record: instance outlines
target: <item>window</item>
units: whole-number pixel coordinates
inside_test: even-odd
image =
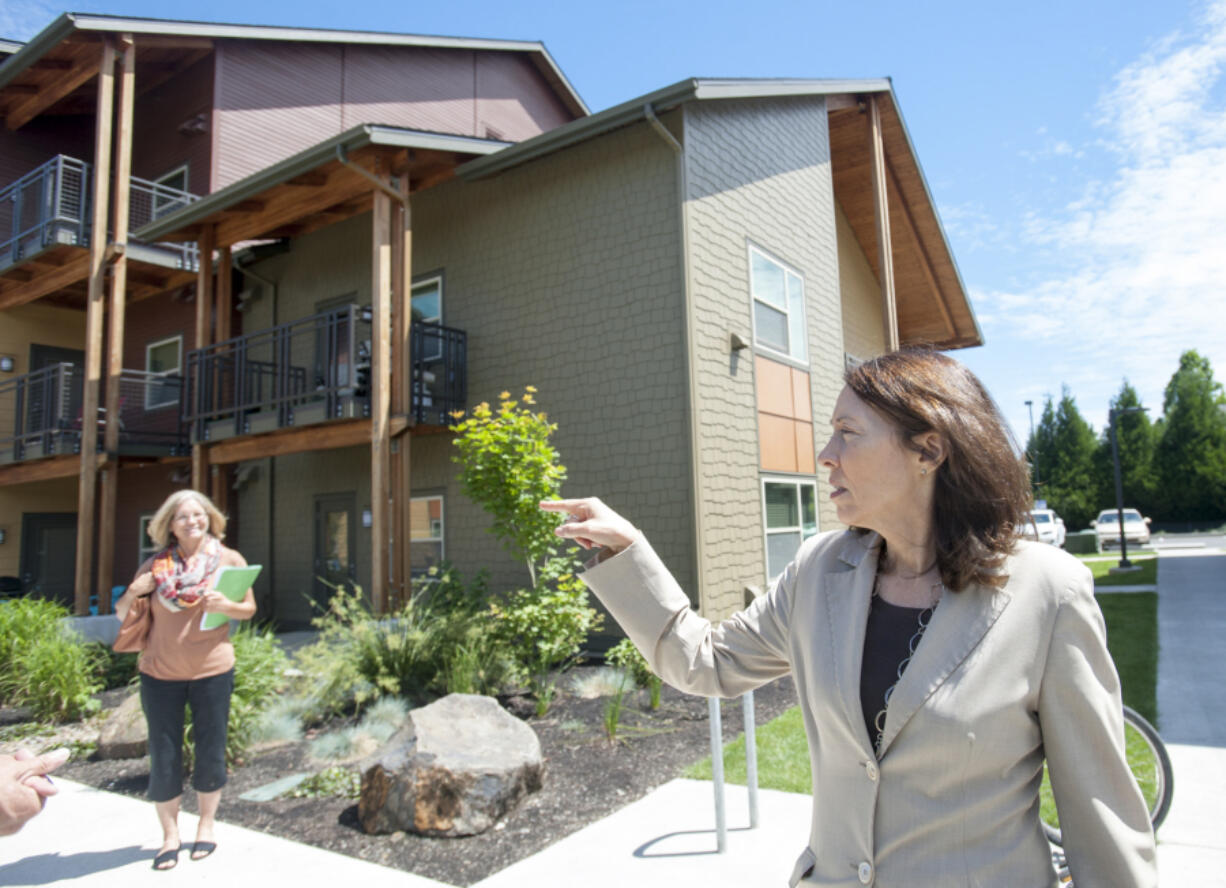
[[[411,572],[415,575],[423,574],[432,566],[441,562],[444,556],[443,541],[444,532],[443,509],[443,497],[439,495],[422,497],[412,497],[410,503],[410,552]]]
[[[146,345],[146,369],[148,373],[166,377],[177,376],[181,368],[182,336],[180,335]],[[180,385],[177,378],[172,382],[160,382],[153,378],[146,380],[145,397],[145,409],[153,409],[173,405],[179,402]]]
[[[155,513],[146,513],[139,516],[138,547],[138,564],[143,564],[147,559],[156,555],[159,550],[158,546],[151,540],[148,534],[148,527]]]
[[[800,274],[752,245],[749,249],[750,273],[750,286],[753,304],[754,333],[756,345],[803,363],[807,363],[807,352],[804,307],[804,282]]]
[[[183,165],[155,180],[152,198],[152,218],[157,219],[185,206],[187,202],[182,195],[188,191],[188,165]]]
[[[442,275],[436,275],[420,281],[411,287],[411,314],[413,323],[442,324]],[[436,361],[442,358],[443,343],[441,337],[428,335],[423,338],[422,355],[413,355],[414,361]]]
[[[807,480],[767,479],[763,483],[763,501],[767,570],[768,578],[772,581],[779,576],[794,557],[803,541],[817,534],[816,482]]]

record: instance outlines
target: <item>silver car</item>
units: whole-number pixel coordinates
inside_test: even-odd
[[[1100,553],[1108,548],[1121,547],[1119,515],[1116,509],[1104,509],[1090,525],[1095,528],[1097,548]],[[1137,509],[1123,508],[1124,530],[1124,537],[1130,545],[1144,546],[1150,542],[1150,518],[1143,518]]]

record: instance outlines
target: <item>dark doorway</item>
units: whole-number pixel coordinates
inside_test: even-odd
[[[62,421],[70,421],[76,417],[78,429],[82,392],[80,380],[73,382],[71,377],[62,377],[57,374],[31,386],[28,390],[24,428],[30,431],[50,431]],[[82,350],[31,343],[29,355],[30,372],[34,372],[63,363],[73,364],[83,377],[85,356]]]
[[[75,602],[74,590],[77,529],[77,515],[73,513],[28,513],[23,516],[22,530],[21,579],[24,594],[58,602],[72,610]]]
[[[85,358],[83,350],[35,344],[30,345],[30,370],[35,371],[56,364],[65,362],[74,364],[83,367]]]
[[[357,581],[356,551],[357,519],[354,492],[347,493],[319,495],[315,497],[315,526],[313,599],[317,612],[323,612],[335,591],[332,587]]]

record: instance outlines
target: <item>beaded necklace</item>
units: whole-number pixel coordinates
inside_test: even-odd
[[[876,756],[880,758],[884,734],[888,704],[897,685],[915,653],[926,631],[944,590],[943,583],[939,581],[931,586],[934,601],[932,605],[920,611],[917,617],[917,628],[908,643],[908,649],[897,668],[895,681],[885,690],[882,707],[877,713],[873,722],[876,733],[874,741],[874,749]],[[879,591],[880,576],[875,579],[872,591],[872,597],[881,598]]]

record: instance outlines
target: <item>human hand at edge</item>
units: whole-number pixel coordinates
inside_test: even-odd
[[[617,554],[632,544],[639,536],[638,530],[627,520],[596,497],[543,501],[538,504],[542,510],[567,513],[567,519],[555,529],[555,534],[561,538],[573,540],[586,549],[601,547],[609,549],[612,554]]]
[[[62,748],[37,756],[25,749],[19,750],[14,756],[0,755],[0,836],[14,834],[30,819],[41,811],[46,797],[56,794],[58,790],[45,775],[66,762],[71,752],[66,748]]]

